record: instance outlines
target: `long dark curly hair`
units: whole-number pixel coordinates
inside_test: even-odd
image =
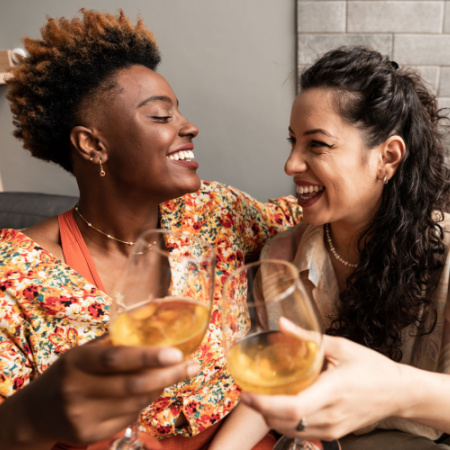
[[[111,95],[118,89],[113,77],[118,70],[137,64],[155,70],[160,61],[158,46],[152,33],[146,29],[140,18],[135,26],[127,19],[121,10],[117,16],[106,13],[82,9],[82,18],[75,18],[70,21],[64,18],[57,19],[49,18],[45,26],[41,30],[42,40],[26,38],[23,40],[28,54],[12,72],[12,77],[7,80],[9,87],[7,97],[10,103],[15,128],[14,135],[23,141],[23,145],[35,157],[57,163],[68,171],[72,172],[69,141],[70,130],[81,122],[81,110],[87,112],[87,99],[98,102],[98,94]]]
[[[368,148],[377,146],[394,134],[402,137],[406,145],[406,154],[395,174],[384,189],[381,208],[359,238],[360,264],[347,280],[345,289],[339,296],[339,316],[333,320],[327,333],[346,337],[381,352],[398,361],[402,358],[402,328],[411,324],[416,327],[416,333],[425,334],[434,328],[436,315],[430,299],[437,282],[435,274],[441,267],[440,257],[445,251],[442,229],[438,223],[449,206],[449,170],[445,163],[446,149],[444,135],[446,116],[438,107],[435,96],[431,94],[418,74],[409,69],[399,68],[398,64],[370,49],[362,47],[341,47],[327,53],[301,75],[300,89],[324,88],[333,90],[337,110],[348,122],[362,131]]]

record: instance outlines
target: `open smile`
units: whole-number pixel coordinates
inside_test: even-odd
[[[167,158],[174,161],[180,161],[178,160],[185,161],[190,161],[194,160],[194,154],[192,150],[180,150],[167,155]]]
[[[192,143],[189,143],[184,145],[173,151],[167,155],[167,159],[176,164],[192,170],[196,170],[200,165],[194,160],[194,153],[193,151],[194,147]]]
[[[311,186],[297,186],[296,190],[298,195],[299,200],[306,201],[310,200],[311,199],[319,194],[325,189],[324,186],[320,186],[316,185],[315,186],[309,185]]]

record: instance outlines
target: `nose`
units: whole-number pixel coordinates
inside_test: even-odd
[[[183,122],[180,128],[179,133],[181,136],[191,136],[193,139],[197,136],[199,131],[197,127],[192,123],[183,117],[182,118]]]
[[[304,154],[298,149],[294,148],[291,153],[285,164],[284,168],[285,172],[288,176],[294,176],[299,173],[305,173],[308,169],[308,165],[305,158]]]

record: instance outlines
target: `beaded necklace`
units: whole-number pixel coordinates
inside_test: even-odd
[[[328,223],[324,225],[325,233],[328,245],[329,245],[330,251],[336,259],[344,265],[351,268],[355,268],[358,267],[358,264],[354,264],[347,261],[342,258],[337,252],[332,242],[329,229],[330,227]]]

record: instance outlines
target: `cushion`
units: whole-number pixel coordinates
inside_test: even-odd
[[[0,192],[0,228],[12,228],[17,229],[29,227],[46,218],[57,215],[73,207],[77,201],[77,197],[61,195],[23,192]]]

